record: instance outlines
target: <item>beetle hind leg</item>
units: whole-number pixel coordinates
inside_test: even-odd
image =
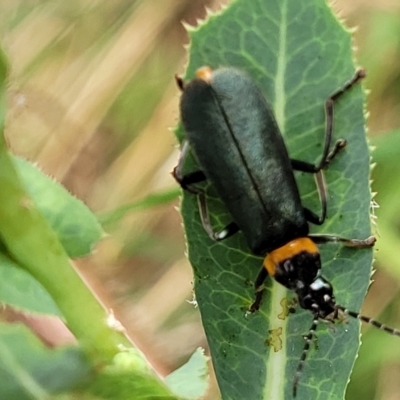
[[[207,205],[206,198],[204,194],[199,192],[197,195],[198,202],[200,215],[202,224],[205,231],[206,231],[210,238],[216,241],[221,241],[233,235],[239,231],[239,228],[235,222],[232,222],[219,232],[215,232],[212,226],[209,215]]]

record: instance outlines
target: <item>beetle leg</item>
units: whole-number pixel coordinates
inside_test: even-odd
[[[289,301],[288,300],[287,308],[289,313],[293,314],[297,312],[296,311],[298,304],[298,299],[296,297]]]
[[[181,176],[176,172],[177,168],[177,166],[172,172],[172,174],[176,181],[180,184],[181,188],[191,193],[195,194],[199,194],[200,190],[190,185],[201,182],[205,180],[206,180],[206,178],[203,172],[199,170],[200,171],[195,171],[182,176]]]
[[[194,194],[198,194],[199,190],[190,185],[201,182],[207,179],[204,173],[200,170],[196,171],[183,175],[183,165],[186,158],[189,152],[190,148],[188,141],[185,140],[183,144],[181,153],[177,165],[172,172],[172,174],[175,179],[180,185],[183,189],[188,191]]]
[[[224,229],[219,232],[215,232],[211,224],[207,207],[206,200],[203,190],[193,187],[192,185],[203,181],[207,179],[203,171],[199,170],[183,175],[183,164],[190,150],[189,142],[185,140],[183,144],[181,153],[178,161],[178,165],[174,168],[172,174],[175,179],[183,189],[197,195],[201,220],[205,230],[211,239],[218,241],[226,239],[239,231],[238,226],[233,222],[227,225]]]
[[[292,169],[298,170],[304,172],[314,173],[314,175],[321,204],[321,216],[316,215],[315,213],[310,210],[305,208],[305,214],[308,221],[313,223],[317,225],[322,225],[326,219],[327,211],[327,191],[324,176],[322,170],[315,172],[315,165],[311,164],[297,160],[291,159]]]
[[[201,219],[204,230],[206,231],[210,238],[216,241],[220,241],[225,239],[231,236],[239,231],[239,228],[236,223],[232,222],[219,232],[215,232],[211,224],[211,223],[207,207],[206,198],[203,193],[199,192],[197,195],[200,214]]]
[[[313,241],[318,244],[331,243],[340,243],[347,247],[366,248],[374,246],[376,239],[373,235],[365,239],[351,239],[338,236],[334,235],[324,234],[309,234],[308,237]]]
[[[333,93],[325,102],[325,118],[326,122],[325,129],[325,139],[324,148],[320,162],[316,165],[308,162],[293,159],[291,160],[292,168],[303,172],[316,173],[320,171],[328,165],[340,150],[346,146],[346,141],[343,139],[339,139],[335,144],[332,150],[330,149],[333,134],[334,118],[334,103],[346,92],[367,75],[366,74],[364,69],[358,69],[352,78],[342,87]]]
[[[308,173],[316,173],[316,166],[313,164],[303,161],[295,159],[290,159],[291,163],[292,169],[295,170]]]
[[[253,303],[251,305],[248,311],[250,313],[252,313],[258,310],[259,310],[262,300],[264,293],[264,282],[265,280],[268,276],[268,272],[265,268],[264,265],[260,270],[258,274],[254,283],[255,291],[255,299]]]
[[[331,141],[333,133],[334,117],[334,105],[335,101],[339,99],[342,95],[353,87],[357,83],[367,75],[364,69],[358,69],[352,78],[347,82],[339,89],[332,94],[326,101],[325,106],[326,123],[325,136],[325,144],[323,154],[319,163],[316,167],[318,171],[322,169],[327,166],[340,149],[344,147],[346,143],[343,139],[336,142],[334,149],[331,152],[330,149]]]
[[[309,209],[305,207],[303,208],[304,210],[305,217],[307,221],[319,226],[322,225],[325,219],[326,215],[326,203],[322,205],[323,210],[322,214],[323,215],[319,216]]]
[[[291,163],[292,169],[302,172],[311,173],[317,173],[329,164],[332,160],[339,152],[341,150],[346,146],[347,142],[343,139],[339,139],[335,144],[332,150],[325,156],[324,161],[325,161],[322,166],[313,164],[305,161],[294,159],[290,159]],[[330,144],[330,138],[329,141]]]
[[[291,159],[292,169],[309,173],[314,173],[322,208],[321,216],[319,218],[315,213],[305,208],[305,214],[308,221],[321,226],[325,220],[327,212],[327,192],[322,169],[326,167],[338,153],[342,149],[346,146],[346,141],[341,139],[336,142],[332,150],[330,150],[333,132],[334,112],[334,102],[355,84],[365,77],[365,71],[359,68],[351,80],[347,82],[344,86],[332,94],[325,103],[326,125],[324,150],[320,162],[316,165],[299,160]]]
[[[308,173],[313,173],[315,174],[319,172],[328,165],[339,152],[347,145],[347,141],[343,139],[340,139],[335,142],[333,149],[329,151],[330,144],[331,140],[332,132],[325,134],[325,141],[324,152],[323,157],[318,165],[313,164],[305,161],[294,159],[290,159],[291,163],[292,169],[295,170]],[[324,153],[327,151],[327,154]]]
[[[322,225],[326,219],[327,211],[327,191],[323,171],[320,171],[314,175],[320,200],[322,210],[321,212],[321,216],[319,216],[309,209],[304,207],[305,217],[308,221],[314,224],[318,225]]]

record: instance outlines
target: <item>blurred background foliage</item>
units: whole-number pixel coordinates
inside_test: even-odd
[[[92,256],[76,262],[80,273],[126,328],[130,336],[160,374],[165,375],[181,365],[198,346],[207,347],[198,311],[192,304],[191,269],[185,256],[184,235],[179,214],[175,209],[179,203],[177,186],[170,175],[179,155],[171,129],[177,123],[179,93],[172,76],[182,73],[187,61],[184,46],[188,40],[181,20],[193,25],[206,15],[205,6],[215,11],[228,1],[208,0],[68,0],[2,0],[0,4],[0,28],[2,44],[10,59],[12,74],[9,86],[9,109],[6,137],[13,152],[39,164],[44,171],[62,183],[96,212],[109,235],[97,247]],[[373,158],[378,163],[373,173],[373,191],[377,191],[376,201],[381,208],[373,208],[378,218],[375,279],[362,312],[400,328],[400,129],[400,82],[400,3],[396,0],[337,0],[333,6],[349,27],[359,27],[354,35],[358,63],[367,69],[366,87],[371,90],[367,108],[370,114],[368,122],[371,143],[377,146]],[[346,399],[398,399],[400,395],[400,348],[398,339],[367,328]],[[13,310],[2,310],[1,319],[11,321],[22,320],[48,344],[59,345],[73,340],[63,325],[53,318],[21,315]],[[218,399],[218,391],[213,382],[206,399]]]

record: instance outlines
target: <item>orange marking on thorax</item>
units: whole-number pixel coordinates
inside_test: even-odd
[[[269,276],[274,276],[276,271],[276,266],[283,261],[291,258],[302,252],[315,253],[319,252],[317,245],[308,237],[305,237],[292,240],[283,246],[270,252],[264,260],[264,266],[268,272]]]
[[[204,66],[197,69],[196,73],[196,77],[199,79],[203,80],[207,83],[210,84],[212,77],[213,71],[210,67],[206,66]]]

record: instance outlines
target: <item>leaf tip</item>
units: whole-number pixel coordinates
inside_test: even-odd
[[[196,26],[194,26],[184,21],[181,21],[181,23],[184,28],[188,33],[192,32],[196,30]],[[183,46],[186,48],[188,45]]]

